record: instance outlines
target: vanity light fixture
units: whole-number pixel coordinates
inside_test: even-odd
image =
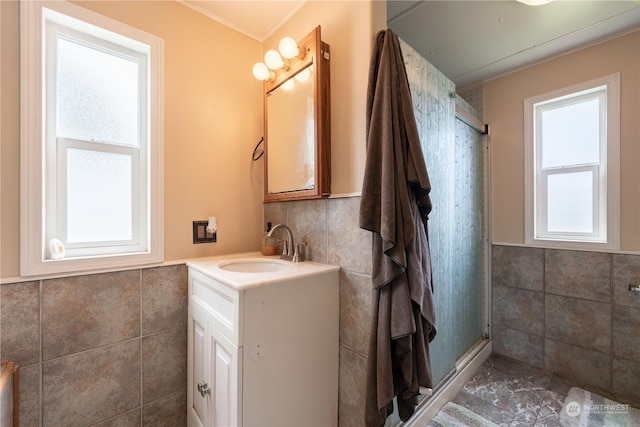
[[[253,68],[253,74],[256,79],[263,81],[270,81],[275,79],[275,71],[282,69],[286,71],[289,70],[289,62],[295,58],[303,59],[306,51],[299,49],[297,42],[292,37],[284,37],[279,44],[279,51],[273,50],[267,51],[264,58],[264,62],[256,63]]]
[[[266,52],[264,59],[266,64],[268,68],[272,70],[276,70],[280,68],[288,69],[288,64],[284,60],[278,51],[274,50],[270,50]]]
[[[255,78],[262,81],[265,80],[269,81],[275,79],[275,73],[268,68],[265,64],[260,62],[255,64],[253,68],[253,74]]]
[[[289,37],[284,37],[279,44],[279,50],[282,57],[289,60],[299,55],[300,51],[298,47],[297,43],[293,38]]]

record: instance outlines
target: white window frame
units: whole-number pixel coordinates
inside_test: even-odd
[[[55,2],[21,1],[21,253],[21,276],[47,275],[73,272],[110,270],[162,262],[164,254],[163,181],[163,42],[160,38],[65,1]],[[132,205],[135,212],[134,237],[131,241],[76,245],[65,248],[66,257],[53,260],[49,252],[49,240],[64,232],[65,225],[59,219],[64,213],[62,180],[56,180],[55,175],[64,175],[47,166],[47,162],[55,161],[56,167],[64,167],[64,162],[59,162],[67,147],[90,146],[91,142],[57,137],[51,123],[55,123],[55,107],[50,104],[55,98],[47,81],[51,77],[45,58],[47,43],[45,20],[49,28],[56,25],[70,29],[93,43],[114,47],[120,46],[140,53],[147,80],[143,93],[148,109],[140,109],[143,116],[140,142],[142,149],[135,153],[123,147],[103,145],[102,149],[111,152],[122,152],[139,159],[138,165],[133,167],[132,185],[145,188],[133,188],[136,195]]]
[[[524,100],[525,196],[525,244],[533,246],[585,250],[619,250],[620,246],[620,112],[620,73],[610,75],[529,98]],[[589,97],[599,97],[600,103],[601,130],[600,141],[600,162],[596,164],[578,164],[566,167],[541,169],[541,145],[537,138],[540,133],[538,115],[545,106],[567,104]],[[593,216],[594,233],[562,232],[548,231],[546,220],[546,177],[552,174],[577,172],[588,171],[593,174],[594,207]]]

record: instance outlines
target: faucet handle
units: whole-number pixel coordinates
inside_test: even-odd
[[[307,246],[307,242],[301,242],[297,245],[296,245],[293,257],[293,262],[300,262],[304,261],[304,256],[303,258],[301,246]]]

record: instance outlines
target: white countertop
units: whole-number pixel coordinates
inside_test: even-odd
[[[338,266],[308,261],[294,263],[290,261],[281,260],[279,255],[273,256],[263,256],[259,251],[258,252],[244,253],[192,259],[186,262],[187,266],[194,269],[238,290],[252,288],[321,274],[340,271]],[[252,263],[278,264],[278,271],[244,272],[232,271],[222,268],[231,264],[238,265]]]

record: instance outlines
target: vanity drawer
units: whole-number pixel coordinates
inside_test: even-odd
[[[218,330],[236,346],[241,346],[240,332],[240,292],[194,269],[189,269],[189,305],[194,309],[206,316],[213,326]]]

